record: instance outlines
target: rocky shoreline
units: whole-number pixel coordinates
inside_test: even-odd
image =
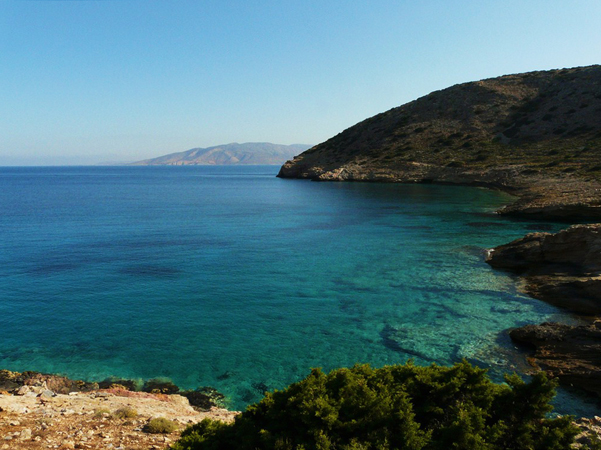
[[[64,376],[42,373],[33,371],[17,372],[6,370],[0,370],[0,392],[16,395],[25,395],[30,392],[40,394],[44,391],[48,391],[50,395],[63,394],[83,393],[102,390],[116,390],[124,392],[159,395],[178,395],[187,399],[191,407],[199,411],[208,411],[214,408],[224,408],[224,396],[215,389],[210,387],[200,387],[195,390],[182,390],[169,380],[159,379],[151,379],[141,383],[139,381],[112,377],[99,382],[90,382],[79,380],[73,380]]]
[[[534,350],[530,361],[535,369],[543,370],[552,377],[559,379],[562,384],[581,388],[594,395],[601,396],[601,321],[597,320],[591,324],[575,326],[556,323],[545,323],[538,325],[528,325],[510,331],[510,337],[515,342],[529,347]]]
[[[601,183],[594,179],[584,179],[569,174],[550,177],[542,172],[526,166],[515,165],[490,169],[474,169],[449,167],[413,162],[394,165],[388,168],[379,168],[368,165],[346,164],[333,170],[328,170],[319,166],[305,166],[300,159],[294,159],[283,165],[277,176],[283,178],[309,179],[315,181],[338,181],[442,184],[484,187],[502,191],[518,197],[516,201],[500,209],[499,214],[550,220],[570,221],[577,220],[593,220],[601,218]]]
[[[458,184],[489,187],[506,191],[519,197],[518,201],[504,208],[500,213],[572,221],[576,219],[593,220],[601,217],[601,164],[598,156],[601,146],[601,123],[598,118],[601,107],[601,65],[515,74],[454,85],[363,120],[297,156],[283,165],[278,176],[284,178],[301,178],[319,181],[357,181]]]
[[[284,178],[296,178],[324,181],[427,183],[461,185],[485,187],[503,191],[519,197],[516,201],[500,209],[499,214],[536,219],[565,221],[598,220],[601,216],[601,184],[594,180],[569,175],[558,177],[545,176],[538,172],[534,173],[526,167],[515,166],[488,170],[480,170],[440,167],[417,163],[408,163],[403,168],[377,169],[357,165],[343,166],[330,172],[314,166],[306,167],[296,159],[283,165],[278,176]],[[590,323],[601,317],[601,224],[573,225],[558,233],[532,233],[511,243],[488,250],[487,261],[494,268],[518,274],[518,287],[526,294],[577,314]],[[527,325],[510,333],[512,340],[536,349],[528,360],[535,370],[544,370],[552,377],[557,377],[563,384],[580,387],[601,397],[601,389],[591,389],[591,385],[601,380],[601,361],[595,353],[601,351],[601,333],[561,324]],[[540,336],[547,336],[548,341],[541,340]],[[562,342],[561,349],[553,343]],[[561,361],[557,367],[552,361]],[[548,332],[551,326],[552,337]]]
[[[601,313],[601,224],[573,225],[555,234],[538,232],[529,234],[522,238],[489,250],[486,260],[492,267],[512,272],[520,276],[522,291],[531,296],[572,312],[597,318]]]
[[[131,450],[164,449],[178,438],[185,426],[209,418],[229,422],[239,413],[218,407],[215,398],[220,397],[209,389],[180,392],[172,383],[153,380],[147,381],[143,387],[147,391],[135,391],[127,388],[134,385],[130,380],[109,380],[99,383],[92,383],[60,376],[31,372],[14,372],[0,369],[0,450],[13,449],[98,449]],[[151,426],[157,420],[169,426],[163,429]]]
[[[152,393],[127,390],[117,386],[100,390],[96,383],[89,383],[58,376],[31,372],[19,373],[2,370],[0,374],[6,379],[27,383],[14,388],[12,393],[0,389],[0,450],[80,449],[135,450],[164,450],[177,441],[185,427],[207,418],[227,422],[232,422],[239,413],[215,407],[205,410],[192,407],[186,397],[176,394]],[[574,423],[581,431],[575,440],[576,448],[596,442],[601,434],[601,417],[577,419]],[[66,393],[59,393],[49,390],[50,385],[60,391],[73,388],[82,390]],[[156,428],[151,425],[158,420],[163,424],[170,424],[170,428]]]
[[[533,297],[580,315],[588,324],[575,326],[553,323],[525,326],[510,331],[510,336],[514,342],[524,345],[532,352],[528,360],[535,370],[543,370],[550,376],[556,378],[564,385],[578,387],[601,398],[601,323],[599,319],[601,314],[601,224],[573,225],[557,233],[532,233],[510,243],[489,250],[486,260],[492,267],[517,274],[520,279],[519,286],[523,292]]]

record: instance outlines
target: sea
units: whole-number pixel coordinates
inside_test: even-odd
[[[227,408],[239,410],[261,399],[265,391],[280,389],[305,377],[316,366],[328,370],[366,362],[375,367],[412,361],[418,365],[449,364],[465,359],[487,369],[495,381],[502,381],[503,373],[527,371],[523,352],[508,339],[508,328],[551,320],[577,324],[578,318],[518,292],[514,276],[490,268],[485,262],[485,250],[535,231],[557,231],[567,224],[511,219],[494,213],[514,199],[506,194],[475,187],[365,183],[324,183],[276,178],[278,166],[101,166],[95,167],[0,167],[0,369],[40,371],[93,381],[117,377],[139,380],[166,379],[187,390],[209,385],[225,395]],[[556,402],[556,412],[590,416],[599,412],[599,405],[582,394],[561,389]]]

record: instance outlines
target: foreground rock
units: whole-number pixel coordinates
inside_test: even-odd
[[[601,434],[601,417],[597,416],[591,418],[582,418],[575,421],[574,424],[580,429],[580,434],[576,436],[575,440],[576,442],[575,448],[581,448],[583,445],[586,448],[595,448],[594,446],[598,444]]]
[[[19,389],[25,386],[30,390],[39,393],[43,390],[47,389],[57,393],[66,394],[73,392],[85,392],[100,388],[98,383],[91,383],[79,380],[72,380],[66,377],[30,371],[20,373],[6,370],[0,370],[0,391],[15,392]]]
[[[191,407],[186,398],[178,395],[153,394],[115,389],[74,393],[69,395],[59,394],[46,397],[25,395],[0,394],[0,450],[11,449],[27,450],[52,448],[59,449],[110,449],[133,450],[164,449],[177,439],[186,425],[198,422],[207,417],[224,421],[232,421],[237,413],[215,408],[206,412],[200,412]],[[145,431],[145,426],[151,419],[160,417],[167,419],[176,423],[176,431],[163,434],[152,434]]]
[[[225,396],[212,387],[200,387],[195,390],[187,390],[183,391],[171,381],[163,379],[154,379],[148,380],[142,384],[138,381],[118,378],[108,378],[98,383],[72,379],[62,376],[31,371],[22,372],[15,372],[7,370],[0,370],[0,391],[21,395],[39,395],[46,391],[62,394],[67,394],[77,392],[87,392],[95,390],[104,389],[123,391],[139,391],[154,394],[178,394],[188,399],[189,403],[196,409],[200,411],[206,411],[224,406]]]
[[[493,267],[514,272],[522,277],[522,289],[531,296],[577,313],[595,316],[601,314],[601,224],[576,225],[555,234],[547,233],[532,233],[508,244],[497,247],[489,251],[487,262]]]
[[[570,386],[577,386],[601,397],[601,320],[589,325],[573,326],[555,323],[544,323],[540,325],[529,325],[510,331],[510,337],[516,342],[529,346],[534,349],[533,357],[529,360],[535,368],[543,370],[553,377],[557,377],[562,384]]]

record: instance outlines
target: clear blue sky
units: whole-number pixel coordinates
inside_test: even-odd
[[[319,143],[365,118],[453,84],[512,73],[601,63],[601,2],[597,0],[376,0],[365,1],[315,0],[98,0],[44,1],[0,0],[0,165],[41,164],[84,164],[108,161],[131,161],[183,150],[232,142]]]

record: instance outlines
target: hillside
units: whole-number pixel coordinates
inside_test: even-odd
[[[517,214],[535,214],[558,217],[601,217],[601,65],[510,75],[452,86],[367,119],[305,152],[283,165],[278,176],[319,180],[337,180],[411,182],[432,182],[479,185],[503,189],[521,197],[520,201],[501,212]]]
[[[131,165],[279,165],[310,147],[309,145],[296,144],[292,145],[281,145],[269,143],[231,143],[228,144],[205,148],[196,148],[155,158],[132,163]]]

